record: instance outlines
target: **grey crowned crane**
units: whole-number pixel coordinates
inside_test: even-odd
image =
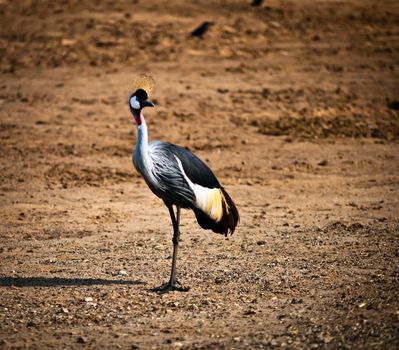
[[[141,110],[145,107],[154,107],[153,103],[149,101],[145,89],[139,88],[130,96],[129,103],[130,110],[137,126],[138,138],[133,157],[133,164],[154,194],[163,200],[169,211],[173,227],[173,252],[171,274],[169,282],[153,290],[163,293],[174,290],[183,291],[189,290],[182,287],[176,278],[176,264],[180,231],[179,232],[180,212],[181,208],[192,209],[200,226],[204,229],[209,229],[215,232],[226,236],[230,231],[232,235],[239,220],[239,214],[234,203],[208,166],[200,159],[192,153],[184,148],[167,142],[155,141],[148,141],[148,135],[147,126]],[[173,207],[176,206],[176,215]]]

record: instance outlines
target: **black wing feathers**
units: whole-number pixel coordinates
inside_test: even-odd
[[[198,157],[183,147],[163,142],[158,144],[163,150],[162,155],[168,158],[168,163],[173,165],[174,172],[169,171],[165,173],[161,172],[157,175],[159,180],[166,185],[167,190],[162,192],[161,198],[167,203],[179,205],[186,208],[189,207],[194,211],[198,222],[201,227],[226,236],[229,232],[233,234],[239,220],[239,213],[232,199],[221,185],[209,167]],[[223,214],[221,219],[217,222],[200,209],[195,206],[195,196],[191,189],[184,179],[178,168],[176,157],[179,159],[186,175],[193,183],[210,189],[219,188],[222,192],[225,199],[222,204],[223,208]]]
[[[221,220],[218,223],[201,210],[195,207],[192,208],[199,224],[204,229],[209,229],[216,233],[224,234],[226,237],[229,232],[233,234],[239,220],[239,213],[232,199],[221,185],[212,171],[202,160],[186,149],[172,144],[168,144],[170,151],[177,155],[182,164],[184,170],[189,179],[195,184],[209,188],[219,188],[221,189],[226,201],[223,205],[223,215]]]
[[[167,146],[172,153],[177,155],[182,164],[184,170],[187,176],[193,183],[209,188],[220,188],[221,186],[215,175],[213,173],[211,169],[199,158],[194,154],[186,149],[182,147],[168,143],[167,142]]]

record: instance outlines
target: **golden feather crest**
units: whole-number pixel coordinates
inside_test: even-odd
[[[145,90],[148,93],[146,94],[151,94],[153,91],[155,87],[155,80],[149,75],[141,74],[134,80],[133,84],[133,88],[134,90],[141,89]]]

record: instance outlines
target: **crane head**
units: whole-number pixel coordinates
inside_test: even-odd
[[[141,112],[142,108],[147,107],[155,107],[154,103],[150,101],[148,101],[148,97],[147,92],[143,89],[139,88],[130,96],[129,101],[129,106],[137,124],[141,126]]]

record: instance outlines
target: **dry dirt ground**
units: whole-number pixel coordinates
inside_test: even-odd
[[[257,7],[244,0],[170,1],[0,1],[0,175],[0,349],[76,348],[167,349],[327,348],[397,349],[399,345],[399,74],[399,5],[397,1],[353,0],[349,1],[269,0]],[[199,228],[191,211],[183,211],[181,248],[178,263],[178,277],[192,290],[161,295],[149,291],[169,278],[172,229],[166,208],[150,191],[132,167],[131,160],[137,133],[127,103],[134,78],[141,73],[151,74],[158,83],[151,97],[158,108],[145,110],[151,138],[166,140],[185,146],[207,161],[236,202],[242,218],[235,234],[227,239]],[[200,39],[189,35],[203,21],[215,22]]]

